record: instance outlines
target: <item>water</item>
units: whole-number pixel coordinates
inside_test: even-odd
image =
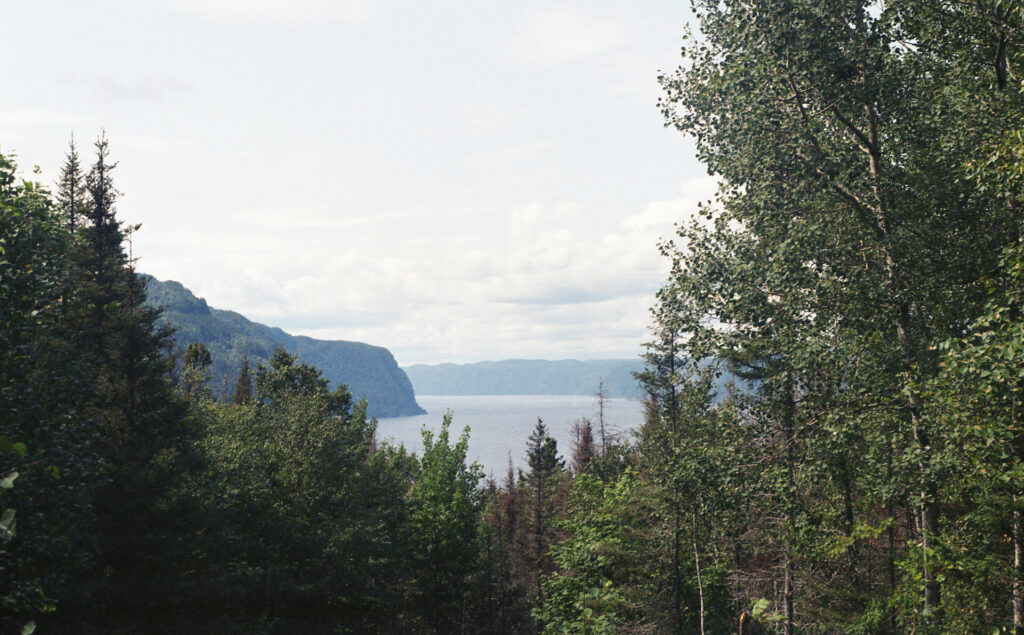
[[[526,443],[539,417],[543,419],[550,435],[557,440],[559,453],[568,463],[572,453],[572,425],[582,417],[590,418],[594,426],[595,441],[599,442],[597,426],[598,406],[596,398],[591,395],[572,396],[554,395],[443,396],[417,395],[417,401],[427,411],[427,415],[381,419],[378,425],[378,439],[388,439],[418,453],[422,450],[421,429],[439,430],[444,413],[449,410],[453,413],[452,443],[464,427],[470,426],[469,461],[478,460],[488,476],[504,478],[510,455],[515,466],[525,468]],[[627,435],[643,423],[643,405],[640,401],[618,398],[606,398],[604,406],[604,418],[607,430],[622,435]]]

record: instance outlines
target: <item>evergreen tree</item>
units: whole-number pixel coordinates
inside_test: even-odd
[[[56,201],[58,209],[65,219],[68,230],[74,234],[79,225],[80,220],[84,216],[86,193],[85,179],[75,143],[73,133],[57,185]]]
[[[101,561],[107,576],[92,581],[99,588],[82,590],[99,593],[106,601],[143,610],[147,602],[137,597],[139,575],[176,564],[164,559],[172,525],[161,514],[161,496],[167,491],[165,484],[177,468],[172,461],[159,458],[172,450],[181,458],[186,439],[183,403],[175,398],[170,379],[171,329],[158,323],[159,311],[145,305],[145,285],[125,252],[125,229],[115,214],[118,192],[114,187],[107,139],[102,134],[96,142],[96,160],[86,178],[85,224],[79,231],[79,238],[72,246],[70,275],[79,291],[78,304],[68,316],[68,325],[77,333],[92,382],[84,407],[96,423],[98,441],[94,449],[107,468],[108,481],[97,496]],[[111,615],[103,602],[89,601],[88,606],[102,616]]]
[[[529,524],[524,551],[528,565],[529,586],[534,594],[536,606],[543,602],[542,577],[551,571],[551,562],[548,550],[554,539],[553,522],[560,503],[560,492],[564,470],[564,460],[558,455],[557,441],[550,436],[542,419],[538,418],[536,425],[527,442],[527,463],[529,470],[522,478],[525,483],[529,498]]]
[[[234,391],[232,394],[231,400],[233,404],[248,405],[252,400],[252,381],[248,357],[249,356],[245,356],[238,376]]]
[[[574,423],[573,429],[575,438],[573,448],[572,463],[573,473],[578,474],[583,472],[595,457],[595,444],[592,424],[589,418],[584,417]]]

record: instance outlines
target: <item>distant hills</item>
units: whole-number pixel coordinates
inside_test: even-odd
[[[562,360],[554,361],[517,359],[466,364],[411,365],[403,368],[416,392],[425,395],[514,395],[547,394],[583,395],[596,394],[602,381],[606,396],[642,399],[643,393],[632,373],[643,371],[644,361],[639,359],[575,360]]]
[[[303,336],[293,336],[280,329],[253,322],[238,313],[210,308],[204,299],[198,297],[178,282],[157,280],[151,276],[142,275],[147,282],[147,303],[163,308],[163,319],[177,329],[175,340],[182,349],[190,342],[202,342],[210,349],[213,360],[212,375],[214,392],[232,391],[244,357],[248,356],[252,367],[268,360],[276,347],[282,347],[300,357],[300,361],[320,368],[333,387],[344,382],[356,399],[366,396],[370,416],[380,417],[408,416],[426,413],[417,403],[409,379],[386,348],[357,342],[319,340]]]

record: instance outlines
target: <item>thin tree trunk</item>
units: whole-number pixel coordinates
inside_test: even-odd
[[[1014,573],[1012,586],[1013,598],[1013,622],[1015,635],[1024,635],[1024,588],[1022,588],[1022,557],[1024,557],[1024,548],[1022,532],[1022,516],[1020,511],[1017,507],[1019,498],[1015,495],[1013,499],[1014,508],[1013,513],[1013,524],[1012,529],[1014,548],[1014,563],[1013,567]]]
[[[795,387],[791,371],[787,370],[785,381],[785,404],[782,416],[783,433],[786,450],[785,454],[791,491],[796,491],[795,460],[795,435],[794,424],[796,412],[796,400]],[[784,635],[793,635],[794,630],[793,585],[793,578],[791,560],[791,535],[794,516],[795,501],[791,499],[792,494],[787,494],[786,501],[787,534],[785,549],[783,602],[784,606]]]
[[[673,562],[672,585],[672,599],[673,603],[672,608],[673,628],[676,635],[681,635],[683,631],[681,611],[682,591],[680,567],[680,522],[679,511],[677,507],[673,504],[673,541],[672,554]]]
[[[699,617],[700,631],[701,635],[705,635],[705,617],[704,594],[697,536],[697,520],[696,508],[692,512],[692,521],[694,557],[697,583],[698,587],[699,609]]]
[[[894,502],[891,498],[888,503],[888,514],[890,521],[887,533],[888,535],[888,547],[887,559],[890,596],[894,595],[896,590],[896,567],[895,563],[896,545],[896,510]],[[892,483],[894,479],[892,450],[890,448],[887,460],[887,482]],[[896,611],[890,611],[889,621],[891,633],[897,632],[896,626]]]
[[[784,609],[784,631],[785,635],[793,635],[794,629],[793,584],[791,563],[787,546],[787,552],[785,562],[783,599]]]

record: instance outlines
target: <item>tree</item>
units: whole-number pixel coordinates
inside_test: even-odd
[[[584,417],[575,422],[573,428],[575,439],[573,447],[572,464],[572,469],[575,474],[581,474],[595,457],[595,445],[592,424],[589,418]]]
[[[290,396],[321,396],[327,400],[328,412],[333,415],[342,416],[348,413],[353,405],[346,386],[340,385],[332,392],[328,390],[329,383],[320,370],[312,366],[296,363],[298,356],[289,354],[284,348],[277,348],[271,358],[269,367],[261,365],[258,369],[255,381],[257,397],[260,402],[276,403]]]
[[[158,323],[159,311],[145,305],[145,282],[137,276],[124,244],[127,230],[117,218],[116,203],[119,193],[114,186],[107,139],[102,134],[96,143],[97,158],[86,178],[85,224],[78,230],[78,239],[71,245],[69,278],[78,292],[75,307],[68,312],[66,324],[77,336],[82,359],[90,380],[82,408],[94,422],[97,442],[91,448],[104,465],[107,481],[96,496],[100,559],[106,576],[96,576],[80,597],[81,609],[101,617],[110,616],[104,602],[145,610],[146,602],[136,597],[143,572],[176,566],[161,555],[168,552],[173,524],[161,515],[168,509],[161,497],[167,492],[165,485],[182,466],[176,465],[188,444],[184,403],[176,398],[170,380],[171,362],[168,354],[172,330]],[[103,600],[84,598],[93,592]]]
[[[645,487],[634,471],[628,470],[608,482],[591,473],[583,473],[574,480],[564,527],[567,537],[550,548],[555,571],[542,580],[544,601],[536,611],[544,633],[567,633],[590,634],[626,632],[644,623],[652,598],[645,594],[647,581],[650,576],[651,551],[646,539],[650,534],[642,529],[649,520],[649,507],[644,500]]]
[[[564,459],[558,456],[557,441],[549,435],[542,419],[538,418],[537,423],[527,442],[527,463],[529,470],[521,479],[525,482],[529,497],[529,533],[525,550],[529,571],[530,586],[535,594],[537,606],[543,602],[542,577],[552,569],[548,549],[553,540],[553,522],[559,502],[559,491],[564,471]]]
[[[1024,437],[1021,430],[1021,415],[1024,402],[1024,251],[1019,245],[1007,249],[1003,256],[1001,276],[990,281],[991,299],[985,312],[968,327],[965,337],[952,339],[939,346],[946,353],[941,374],[932,382],[929,405],[940,423],[939,432],[948,441],[939,463],[951,475],[944,493],[960,512],[951,517],[952,530],[945,532],[934,557],[943,560],[950,595],[958,600],[947,612],[947,624],[963,630],[980,630],[988,627],[986,612],[1009,615],[1015,633],[1024,632],[1024,522],[1021,515],[1024,504]],[[970,559],[957,555],[970,552]]]
[[[182,391],[186,399],[192,400],[209,399],[211,395],[207,385],[209,381],[209,369],[212,364],[212,358],[210,352],[202,342],[193,342],[188,345],[182,357],[180,382]]]
[[[249,356],[245,356],[242,364],[231,400],[233,404],[246,405],[252,401],[252,395],[253,389],[248,357]]]
[[[84,213],[86,197],[85,180],[74,139],[73,133],[57,185],[56,201],[58,210],[66,218],[66,226],[70,232],[74,234]]]
[[[402,592],[411,584],[408,491],[417,469],[411,456],[387,445],[375,449],[375,421],[367,417],[365,400],[354,405],[344,386],[332,391],[318,369],[301,363],[282,349],[276,352],[269,365],[258,369],[256,401],[251,405],[227,404],[214,407],[212,419],[200,445],[209,469],[196,485],[209,501],[202,536],[217,537],[204,545],[209,552],[206,593],[223,593],[220,611],[253,626],[268,624],[285,631],[326,631],[342,626],[358,631],[401,622],[406,613]],[[255,599],[260,607],[254,616],[251,604]]]
[[[0,564],[0,630],[20,629],[26,620],[56,606],[63,610],[65,599],[87,578],[86,571],[95,555],[93,494],[103,481],[93,448],[96,440],[91,421],[81,407],[89,395],[88,373],[76,333],[65,324],[66,315],[79,303],[77,289],[68,283],[66,254],[69,237],[46,192],[36,183],[18,180],[14,160],[0,154],[0,411],[0,471],[3,475],[4,528],[11,531],[16,517],[19,537],[6,545]]]
[[[471,594],[470,577],[480,564],[479,528],[481,505],[480,482],[484,475],[478,463],[466,464],[470,429],[465,429],[453,445],[448,438],[453,416],[448,412],[443,419],[441,427],[436,436],[429,430],[422,430],[423,449],[415,479],[409,494],[411,506],[411,528],[414,546],[412,553],[416,565],[414,605],[424,627],[430,632],[455,632],[465,630],[466,609]]]
[[[1020,96],[1005,89],[1020,40],[1019,17],[1000,3],[845,2],[826,6],[810,0],[783,3],[696,1],[702,37],[687,41],[683,68],[661,79],[667,93],[661,104],[669,124],[696,137],[699,156],[722,181],[717,206],[702,209],[711,224],[683,228],[679,247],[666,245],[675,267],[662,296],[680,298],[677,324],[691,356],[724,358],[755,381],[753,398],[740,412],[768,460],[761,483],[771,495],[757,527],[781,560],[782,618],[787,633],[802,628],[943,628],[942,561],[933,556],[943,539],[942,424],[925,408],[925,386],[939,371],[938,343],[955,336],[984,310],[983,278],[998,271],[998,253],[1019,235],[1006,194],[973,186],[968,177],[971,158],[1008,130],[1009,113],[1022,113]],[[879,554],[890,581],[881,585],[869,555]],[[907,506],[914,510],[909,527],[896,513]]]

